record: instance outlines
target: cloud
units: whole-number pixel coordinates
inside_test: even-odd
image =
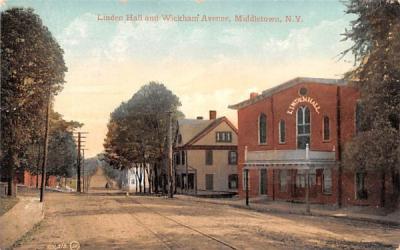
[[[227,106],[247,99],[250,92],[261,91],[298,76],[337,78],[350,69],[351,64],[343,61],[338,62],[334,58],[341,50],[344,44],[339,44],[340,34],[344,29],[345,20],[323,21],[312,27],[293,29],[282,39],[274,38],[265,31],[261,34],[252,28],[234,27],[230,26],[223,29],[209,29],[204,26],[190,26],[177,23],[97,23],[95,14],[88,13],[75,19],[60,35],[60,42],[65,51],[69,70],[66,75],[66,82],[64,90],[56,99],[56,110],[64,114],[67,119],[73,119],[86,123],[83,129],[90,132],[87,141],[90,156],[101,151],[109,115],[121,102],[129,99],[141,86],[151,81],[161,81],[179,97],[183,105],[181,109],[187,117],[208,116],[208,110],[216,110],[220,116],[226,116],[235,123],[237,119],[236,111],[227,109]]]
[[[350,44],[347,42],[341,42],[343,37],[341,36],[347,24],[347,21],[343,19],[333,20],[335,21],[324,20],[312,27],[307,27],[299,29],[292,29],[284,39],[271,38],[263,45],[263,53],[274,58],[284,57],[298,58],[308,56],[326,56],[330,58],[334,58],[347,48]]]

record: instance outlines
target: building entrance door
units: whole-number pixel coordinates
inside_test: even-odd
[[[206,190],[213,190],[213,174],[206,174]]]
[[[268,188],[267,183],[267,170],[265,169],[260,169],[260,195],[267,195]]]

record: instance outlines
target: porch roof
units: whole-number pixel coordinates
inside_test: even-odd
[[[335,151],[312,151],[307,149],[305,150],[278,150],[256,151],[250,151],[245,153],[245,162],[241,164],[243,164],[245,169],[264,169],[268,168],[275,169],[300,169],[323,168],[329,168],[337,164]]]

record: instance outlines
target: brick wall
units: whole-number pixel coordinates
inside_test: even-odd
[[[310,150],[323,151],[335,151],[337,160],[340,160],[339,150],[343,151],[345,144],[355,135],[355,108],[359,93],[351,87],[331,84],[323,84],[303,82],[276,93],[271,96],[238,110],[238,155],[239,195],[245,197],[242,180],[245,145],[249,151],[282,150],[292,150],[297,148],[296,117],[297,108],[304,105],[310,109],[311,133]],[[359,200],[355,195],[355,180],[354,173],[345,166],[342,181],[342,200],[344,205],[370,205],[375,206],[379,205],[381,184],[373,173],[367,175],[366,184],[369,191],[368,200]],[[279,170],[268,169],[268,195],[272,198],[286,200],[294,200],[294,179],[295,173],[291,170],[286,193],[280,191],[279,176]],[[338,200],[338,170],[336,166],[332,171],[332,194],[326,194],[322,193],[322,176],[317,174],[315,190],[310,190],[310,198],[311,202],[335,204]],[[311,103],[304,102],[297,104],[291,115],[288,111],[291,102],[300,96],[299,89],[303,87],[307,88],[307,95],[317,102],[320,108],[316,109]],[[267,114],[267,143],[263,145],[258,144],[258,118],[261,113]],[[259,170],[250,170],[250,197],[259,196]],[[323,116],[328,116],[330,123],[330,140],[323,140]],[[286,143],[279,143],[279,122],[282,118],[286,122]],[[388,176],[386,180],[387,191],[392,186]],[[341,145],[338,144],[338,136],[340,136]],[[340,134],[337,133],[340,124]],[[297,195],[302,192],[297,190]],[[337,111],[340,111],[339,117]]]

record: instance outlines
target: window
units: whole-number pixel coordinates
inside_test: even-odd
[[[181,160],[180,153],[179,151],[174,154],[175,156],[175,165],[180,165],[181,164]]]
[[[246,189],[246,170],[243,170],[242,175],[242,188],[245,192]],[[250,179],[250,171],[247,172],[248,174],[247,178],[248,184],[248,189],[250,190],[251,185],[249,184],[251,184]]]
[[[286,192],[287,190],[287,174],[288,176],[287,170],[281,170],[279,171],[280,187],[280,191],[282,192]]]
[[[228,188],[231,189],[237,189],[238,185],[237,186],[238,182],[238,175],[236,174],[232,174],[228,176]]]
[[[296,174],[296,187],[299,188],[305,188],[306,186],[306,177],[305,170],[301,169],[299,169]]]
[[[303,87],[299,89],[299,95],[303,96],[307,95],[308,91],[306,88]]]
[[[213,151],[211,150],[206,150],[206,165],[213,165]]]
[[[232,133],[230,132],[216,132],[216,142],[232,142]]]
[[[186,160],[186,156],[185,151],[180,151],[181,155],[181,161],[182,165],[185,165]]]
[[[228,156],[228,164],[231,165],[236,165],[237,163],[237,152],[235,151],[229,151]]]
[[[324,116],[323,119],[323,140],[328,141],[330,138],[330,123],[329,118],[328,116]]]
[[[310,142],[310,112],[309,108],[305,106],[301,106],[297,111],[297,148],[300,149],[306,149],[306,145],[311,143]]]
[[[285,121],[283,120],[282,119],[279,123],[279,143],[285,143],[286,141],[286,134]]]
[[[259,143],[262,144],[266,144],[267,142],[267,119],[266,115],[262,113],[259,117],[258,125],[259,131],[258,136],[259,134]]]
[[[323,172],[323,192],[326,193],[332,193],[332,170],[330,169],[324,169]]]
[[[296,175],[296,187],[301,188],[306,188],[307,180],[307,175],[306,170],[302,169],[298,169]],[[315,186],[316,184],[316,170],[317,169],[313,168],[309,170],[309,187]]]
[[[359,199],[368,199],[368,195],[366,187],[365,179],[366,177],[366,173],[364,172],[357,172],[356,175],[356,198]]]

